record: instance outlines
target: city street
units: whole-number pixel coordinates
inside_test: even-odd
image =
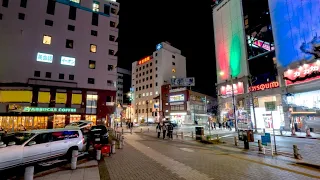
[[[142,134],[136,133],[125,135],[125,146],[123,150],[117,150],[116,154],[110,158],[106,156],[105,161],[109,174],[111,180],[122,179],[140,179],[144,180],[157,179],[188,179],[193,180],[197,179],[201,180],[212,179],[291,179],[316,179],[320,178],[320,173],[313,170],[291,165],[286,159],[279,158],[261,157],[254,155],[247,155],[236,149],[231,148],[209,147],[205,145],[197,144],[191,144],[175,141],[158,139],[147,133]]]

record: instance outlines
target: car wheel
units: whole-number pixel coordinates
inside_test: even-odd
[[[78,150],[78,147],[73,147],[69,148],[69,149],[66,155],[66,159],[70,162],[71,162],[72,156],[72,151],[74,150]]]

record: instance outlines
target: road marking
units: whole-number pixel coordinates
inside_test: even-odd
[[[196,152],[194,150],[187,148],[179,148],[180,150],[188,152]]]
[[[150,148],[136,141],[136,140],[140,139],[139,138],[131,136],[133,138],[129,138],[132,140],[126,142],[136,149],[148,157],[159,163],[165,167],[168,170],[187,180],[194,180],[196,176],[198,179],[205,180],[211,180],[214,178],[211,178],[207,175],[196,170],[184,164],[174,160]]]

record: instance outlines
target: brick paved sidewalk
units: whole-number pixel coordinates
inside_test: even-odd
[[[100,180],[100,178],[98,166],[98,162],[94,160],[92,160],[82,164],[78,164],[78,165],[76,170],[70,170],[70,167],[66,168],[67,167],[62,167],[51,169],[51,170],[39,173],[34,175],[35,180]]]

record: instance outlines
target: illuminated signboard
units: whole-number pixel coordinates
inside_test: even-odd
[[[160,43],[156,45],[156,50],[159,50],[163,47],[161,43]]]
[[[274,46],[272,43],[270,47],[270,43],[260,40],[257,39],[253,37],[247,36],[247,39],[249,46],[258,47],[262,48],[268,51],[273,50],[274,50]]]
[[[38,107],[22,106],[24,107],[20,107],[15,109],[10,108],[7,110],[11,111],[28,112],[46,113],[76,113],[77,111],[77,109],[75,108],[60,108],[50,107],[46,108],[42,107]]]
[[[284,72],[284,76],[285,82],[288,87],[288,85],[299,84],[309,82],[318,79],[320,79],[320,71],[319,73],[320,65],[320,61],[318,60],[319,61],[309,64],[305,64],[295,69],[290,69]]]
[[[179,94],[181,95],[176,95],[170,96],[169,101],[170,102],[184,101],[184,94]]]
[[[262,84],[249,87],[249,91],[252,92],[257,91],[261,91],[266,89],[270,89],[277,88],[280,86],[279,83],[280,82],[267,82],[269,83],[264,83]]]
[[[52,63],[53,61],[53,55],[52,54],[42,53],[38,52],[37,55],[37,61],[41,62]]]
[[[61,63],[62,65],[75,66],[75,58],[63,56],[61,56]]]
[[[320,39],[320,27],[320,21],[316,20],[320,15],[320,4],[319,0],[305,0],[301,1],[297,0],[269,0],[270,15],[271,19],[276,52],[277,60],[282,67],[286,67],[290,65],[295,62],[298,62],[302,60],[309,60],[314,59],[320,57],[319,47]]]
[[[145,63],[151,60],[151,57],[149,56],[142,59],[143,60],[138,61],[138,65],[144,64]]]
[[[243,82],[239,82],[235,84],[233,84],[233,89],[234,95],[242,94],[244,93],[244,89]],[[223,96],[231,96],[232,94],[232,89],[231,85],[226,85],[228,86],[221,86],[220,91],[220,95]]]

